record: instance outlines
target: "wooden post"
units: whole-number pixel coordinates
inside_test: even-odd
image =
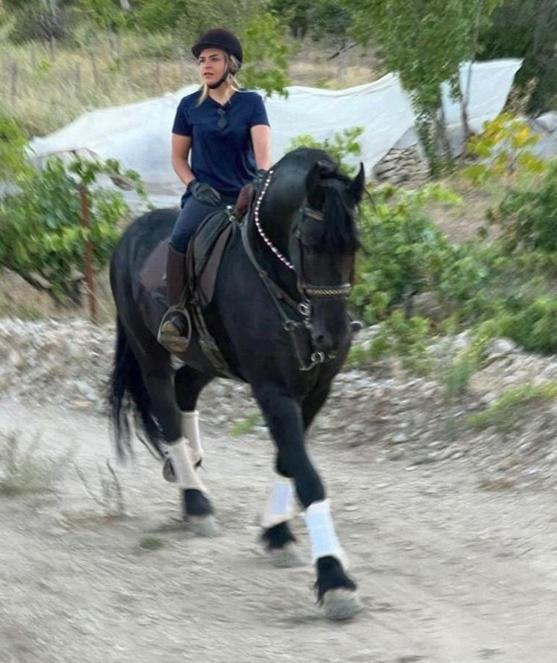
[[[88,238],[85,245],[84,260],[85,281],[86,283],[89,307],[89,314],[91,322],[96,324],[97,320],[97,305],[95,285],[93,265],[93,252],[91,240]],[[88,191],[86,185],[82,184],[79,187],[81,206],[81,219],[82,225],[86,230],[90,230],[89,201]]]

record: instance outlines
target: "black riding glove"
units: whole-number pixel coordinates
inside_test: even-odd
[[[218,206],[221,202],[221,196],[212,186],[207,183],[200,182],[194,179],[187,184],[187,190],[192,196],[196,200],[201,203],[212,206]]]
[[[262,169],[258,169],[254,178],[253,183],[254,188],[256,191],[260,191],[265,181],[268,174],[268,170]]]

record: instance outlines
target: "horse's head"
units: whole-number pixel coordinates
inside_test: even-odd
[[[354,180],[342,175],[330,159],[321,159],[310,168],[305,180],[305,199],[291,228],[289,252],[298,277],[298,288],[311,305],[311,333],[316,349],[329,355],[334,354],[345,342],[350,332],[345,300],[350,293],[354,271],[355,254],[359,246],[358,232],[355,220],[356,208],[362,197],[365,181],[363,165]]]

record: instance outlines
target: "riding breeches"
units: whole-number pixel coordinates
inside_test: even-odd
[[[221,194],[221,204],[214,206],[208,205],[200,202],[187,192],[182,199],[182,207],[179,215],[176,221],[170,241],[170,244],[174,250],[185,255],[188,244],[191,238],[204,219],[210,214],[219,209],[224,209],[229,205],[233,205],[236,201],[236,196],[229,196]]]

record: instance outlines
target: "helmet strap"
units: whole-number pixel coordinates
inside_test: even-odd
[[[216,89],[222,85],[227,79],[230,73],[229,68],[227,67],[222,77],[215,83],[208,85],[209,89],[213,90]]]

